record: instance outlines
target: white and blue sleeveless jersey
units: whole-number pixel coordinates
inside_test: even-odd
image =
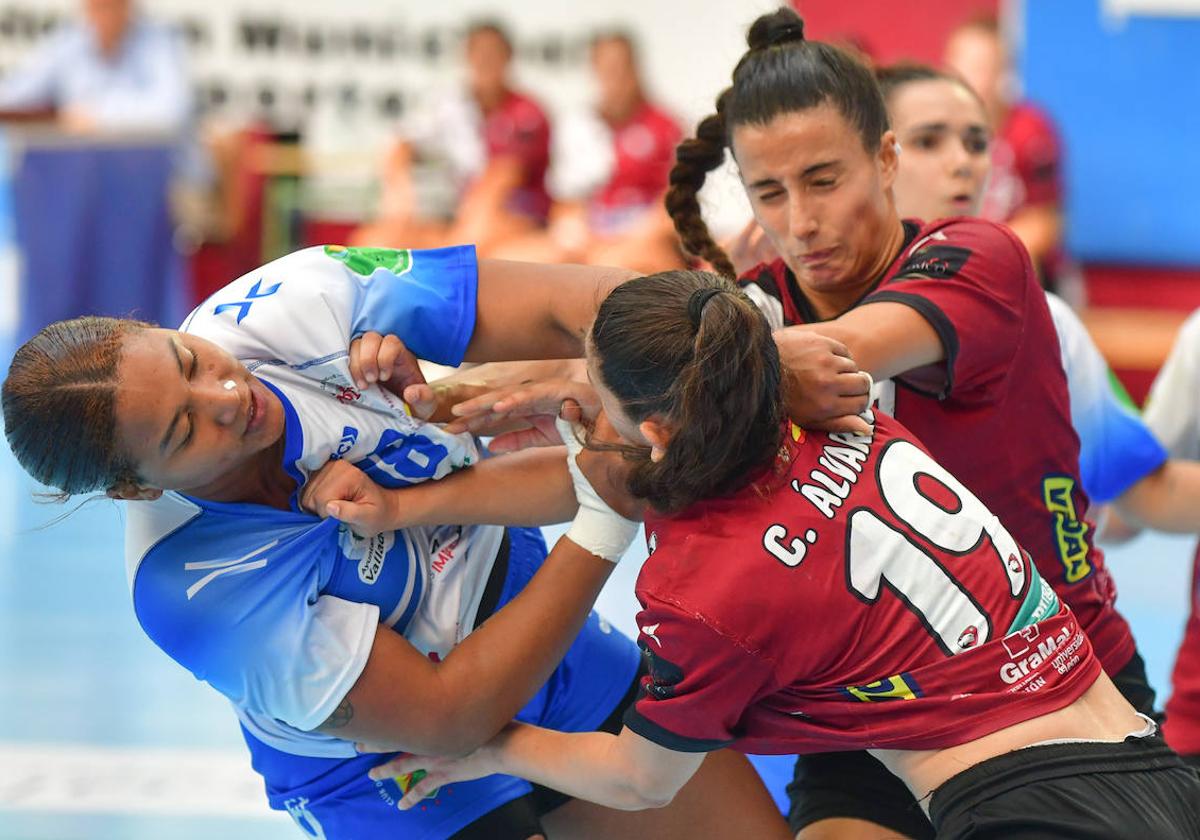
[[[1082,322],[1065,301],[1048,292],[1047,299],[1058,336],[1070,397],[1072,423],[1080,439],[1080,475],[1083,487],[1094,504],[1106,503],[1120,496],[1132,485],[1161,466],[1168,457],[1167,451],[1143,421],[1134,405],[1112,373]]]
[[[128,503],[126,563],[136,613],[145,632],[171,657],[226,696],[249,731],[264,743],[296,755],[346,757],[356,754],[351,743],[311,732],[331,714],[360,676],[380,621],[401,633],[424,654],[443,656],[470,631],[504,532],[497,526],[450,526],[404,529],[364,541],[336,523],[301,512],[293,495],[291,512],[247,504],[215,503],[168,491],[157,501]],[[285,468],[300,486],[329,459],[345,458],[382,486],[397,487],[440,478],[480,457],[476,440],[412,418],[401,400],[375,385],[359,392],[349,374],[347,349],[353,337],[368,330],[398,335],[417,356],[446,365],[459,365],[474,329],[478,264],[471,246],[425,251],[329,247],[308,249],[283,257],[231,283],[192,312],[180,329],[210,340],[229,351],[281,399],[285,415]]]

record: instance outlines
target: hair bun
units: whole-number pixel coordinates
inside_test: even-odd
[[[776,11],[759,17],[751,26],[747,35],[747,43],[750,50],[760,50],[789,43],[804,41],[804,21],[795,11],[787,7],[782,7]]]

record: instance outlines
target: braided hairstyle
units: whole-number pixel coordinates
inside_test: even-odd
[[[703,218],[697,196],[709,172],[722,165],[735,127],[746,124],[765,125],[781,114],[804,111],[826,104],[834,106],[856,129],[866,150],[874,152],[889,124],[881,93],[869,68],[853,55],[833,45],[805,40],[803,20],[794,10],[784,7],[756,19],[747,33],[748,50],[733,69],[732,84],[717,97],[715,113],[699,121],[694,137],[683,140],[676,149],[676,163],[671,172],[664,204],[687,251],[708,261],[721,274],[732,279],[736,274],[729,258],[713,238]]]
[[[632,463],[628,490],[664,513],[675,513],[702,499],[734,493],[754,479],[757,472],[771,463],[779,447],[783,418],[780,358],[765,317],[743,292],[727,280],[709,272],[674,270],[631,280],[613,290],[599,308],[588,342],[594,372],[621,403],[623,412],[636,424],[652,416],[669,421],[675,430],[662,460],[653,462],[648,447],[619,447]]]

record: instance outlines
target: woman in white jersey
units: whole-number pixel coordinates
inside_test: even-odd
[[[411,780],[372,782],[365,772],[378,759],[355,754],[354,739],[383,739],[411,751],[457,754],[480,744],[514,716],[571,731],[611,726],[638,673],[637,649],[587,610],[628,540],[595,540],[586,519],[613,520],[602,504],[584,505],[570,533],[548,558],[537,530],[483,524],[497,521],[479,484],[499,462],[482,462],[475,440],[420,421],[389,390],[356,386],[346,350],[355,336],[371,330],[401,336],[417,356],[442,363],[575,354],[598,301],[626,272],[477,262],[471,247],[422,252],[325,247],[290,254],[235,281],[199,306],[177,332],[123,320],[87,318],[50,325],[17,352],[3,390],[6,436],[20,463],[38,480],[67,494],[102,490],[127,502],[127,563],[134,605],[141,627],[167,654],[231,700],[273,808],[289,811],[308,836],[330,838],[527,837],[588,827],[589,837],[690,836],[734,813],[715,803],[735,795],[740,817],[766,836],[785,830],[747,765],[732,755],[716,759],[689,803],[639,819],[568,800],[504,775],[452,787],[410,813],[394,807]],[[330,460],[349,462],[384,486],[398,488],[436,478],[476,498],[473,519],[361,537],[331,520],[322,521],[301,508],[301,493]],[[576,515],[571,479],[559,468],[556,480],[529,486],[527,526]],[[509,471],[560,454],[502,464]]]

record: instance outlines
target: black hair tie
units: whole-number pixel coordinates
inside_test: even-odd
[[[721,288],[710,288],[695,290],[689,298],[687,307],[689,316],[693,329],[699,330],[703,310],[706,304],[715,296],[721,293]]]

